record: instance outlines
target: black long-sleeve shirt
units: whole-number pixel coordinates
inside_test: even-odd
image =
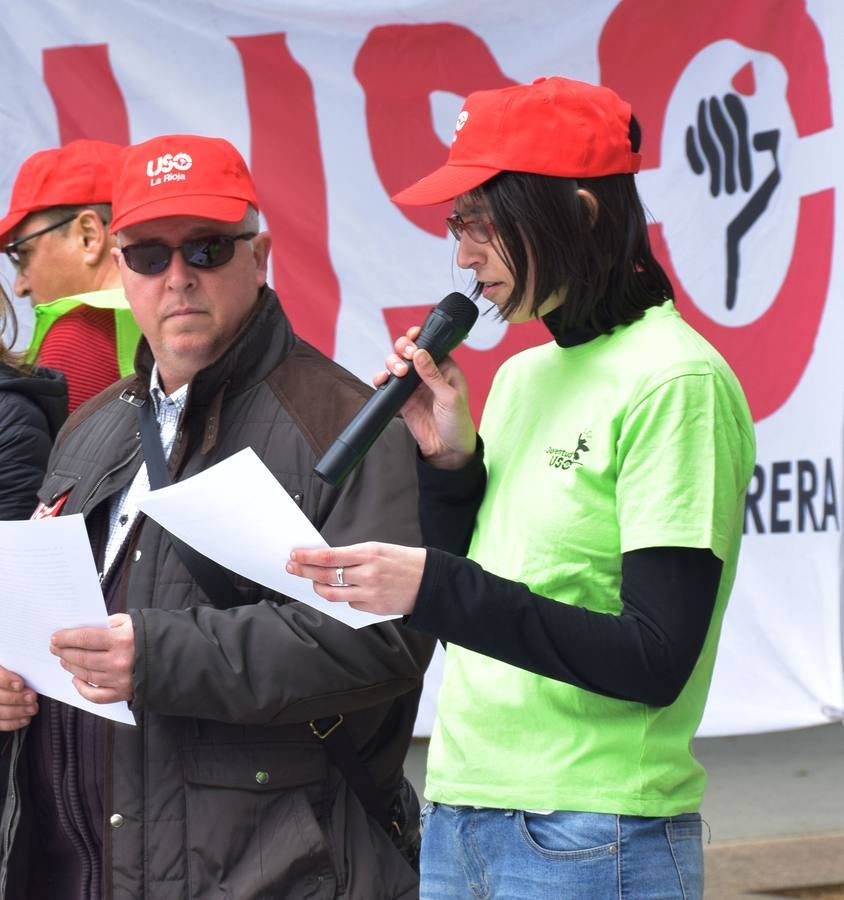
[[[466,467],[458,471],[436,469],[419,460],[421,530],[428,554],[416,606],[407,622],[411,627],[532,672],[608,696],[662,706],[674,702],[691,674],[702,648],[716,600],[723,562],[707,549],[676,547],[645,548],[621,554],[621,613],[617,615],[589,610],[535,594],[524,584],[493,575],[465,557],[486,484],[481,438],[475,454]]]

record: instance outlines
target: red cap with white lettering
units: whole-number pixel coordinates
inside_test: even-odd
[[[244,217],[248,204],[258,209],[256,189],[243,157],[233,145],[225,139],[193,135],[163,135],[126,148],[120,158],[113,190],[113,218],[110,229],[114,233],[125,227],[154,219],[175,216],[195,216],[226,222],[238,222]]]
[[[631,107],[609,88],[560,77],[538,78],[531,84],[475,92],[467,96],[457,120],[448,158],[445,165],[392,197],[396,203],[410,205],[426,205],[444,202],[473,189],[504,170],[573,178],[586,178],[638,172],[642,157],[632,149],[629,137]]]

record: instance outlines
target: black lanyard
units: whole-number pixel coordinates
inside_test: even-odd
[[[241,605],[245,602],[232,583],[229,571],[214,561],[199,553],[174,535],[168,534],[182,563],[213,605],[219,609],[226,609]],[[136,407],[144,459],[146,463],[150,487],[154,489],[170,485],[172,481],[161,443],[159,426],[153,411],[152,397]]]

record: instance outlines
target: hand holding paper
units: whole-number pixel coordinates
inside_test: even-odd
[[[35,692],[25,684],[21,676],[0,666],[0,732],[13,731],[27,726],[32,718],[38,711],[37,696]]]
[[[3,573],[4,624],[0,632],[0,666],[20,676],[26,687],[33,691],[116,721],[134,725],[134,718],[125,702],[96,702],[77,691],[72,679],[50,652],[51,639],[56,630],[84,628],[105,632],[109,624],[83,518],[80,514],[32,521],[0,521],[0,569]]]
[[[310,582],[285,571],[285,564],[293,547],[328,547],[323,538],[250,447],[202,472],[168,487],[152,491],[139,500],[138,508],[193,548],[229,569],[277,592],[310,605],[325,614],[355,628],[396,617],[377,615],[351,608],[345,604],[333,604],[316,595]]]
[[[410,614],[415,606],[427,555],[427,549],[375,542],[368,542],[349,546],[329,548],[298,548],[292,551],[287,567],[287,572],[312,580],[316,592],[322,597],[341,606],[345,603],[358,610],[374,614]]]
[[[133,676],[135,644],[133,624],[129,615],[121,613],[109,616],[109,627],[64,629],[55,633],[51,639],[50,651],[59,658],[62,667],[73,675],[73,684],[82,696],[96,703],[115,702],[120,700],[131,701],[134,695]]]

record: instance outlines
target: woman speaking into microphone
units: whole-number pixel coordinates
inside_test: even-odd
[[[469,413],[466,381],[450,356],[438,365],[414,343],[416,328],[397,341],[377,384],[414,366],[422,381],[401,410],[418,443],[423,549],[379,543],[292,552],[287,571],[313,580],[317,594],[370,612],[406,614],[408,625],[447,641],[446,664],[429,753],[421,862],[422,898],[700,899],[703,887],[700,806],[706,775],[690,750],[708,692],[720,628],[736,569],[745,493],[754,464],[754,429],[742,389],[723,358],[681,318],[674,306],[672,285],[650,249],[645,217],[633,178],[640,165],[640,130],[628,104],[609,89],[554,76],[525,85],[470,94],[459,117],[446,164],[393,198],[399,204],[454,203],[447,224],[457,241],[457,264],[475,276],[474,295],[490,302],[509,325],[541,318],[550,340],[509,358],[496,374],[477,434]]]

